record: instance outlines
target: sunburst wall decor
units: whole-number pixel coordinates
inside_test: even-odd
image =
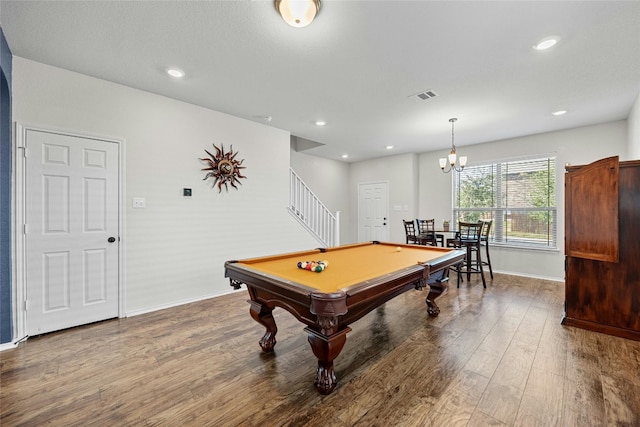
[[[238,153],[234,153],[232,145],[229,151],[225,153],[223,144],[219,149],[214,143],[215,155],[204,149],[210,158],[201,158],[200,160],[208,163],[209,167],[202,169],[204,171],[209,171],[205,176],[203,180],[210,178],[214,178],[213,187],[217,186],[220,193],[223,185],[228,192],[228,184],[238,190],[237,184],[243,185],[239,180],[248,178],[242,174],[241,169],[246,168],[242,165],[244,159],[239,161],[235,159]]]

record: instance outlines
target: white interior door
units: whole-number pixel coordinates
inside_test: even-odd
[[[376,240],[381,241],[388,241],[388,187],[386,182],[377,182],[375,183],[369,183],[359,184],[358,199],[358,240],[359,242]]]
[[[119,199],[118,188],[119,166],[118,143],[29,129],[25,134],[26,164],[25,203],[26,207],[25,247],[26,255],[26,331],[28,335],[35,335],[118,316],[118,258],[119,244],[118,227]]]

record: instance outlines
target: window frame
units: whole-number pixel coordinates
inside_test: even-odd
[[[462,214],[466,212],[477,212],[479,217],[493,219],[490,240],[492,246],[498,246],[507,248],[555,252],[559,251],[558,240],[558,158],[556,153],[541,153],[541,154],[476,162],[469,165],[463,171],[452,174],[452,215],[454,228],[457,228],[458,221],[462,220]],[[497,201],[509,194],[506,184],[509,180],[505,179],[501,169],[506,165],[522,164],[527,162],[553,162],[553,171],[549,176],[553,176],[553,196],[552,200],[553,206],[537,207],[533,206],[527,207],[516,207],[502,206]],[[491,207],[480,207],[462,208],[458,207],[459,179],[466,171],[489,166],[492,173],[496,175],[492,184],[492,194],[493,202]],[[522,213],[545,212],[551,217],[546,219],[547,231],[546,244],[543,239],[538,242],[526,241],[526,238],[509,237],[509,233],[505,228],[510,220],[506,219],[513,213]]]

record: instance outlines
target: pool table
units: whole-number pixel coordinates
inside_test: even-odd
[[[330,394],[338,384],[332,364],[341,351],[346,341],[346,334],[352,329],[348,326],[387,301],[411,289],[422,289],[429,286],[429,292],[426,298],[427,311],[430,316],[437,316],[440,311],[434,300],[447,290],[449,268],[461,262],[467,254],[460,250],[430,246],[397,244],[374,241],[337,247],[225,262],[225,273],[234,289],[239,289],[242,283],[246,284],[250,298],[250,313],[253,319],[264,326],[266,331],[259,343],[264,352],[272,351],[276,343],[277,326],[271,311],[277,306],[289,312],[304,324],[312,350],[319,362],[314,383],[318,391],[323,394]],[[327,267],[322,272],[314,272],[298,268],[298,261],[328,261]]]

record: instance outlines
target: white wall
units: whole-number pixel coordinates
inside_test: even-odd
[[[478,162],[498,160],[522,156],[553,153],[557,156],[556,185],[558,230],[558,252],[549,252],[492,247],[491,256],[493,270],[535,277],[550,278],[560,280],[564,280],[564,164],[569,163],[575,165],[590,163],[601,158],[618,155],[622,159],[626,157],[627,131],[627,124],[624,120],[609,123],[523,137],[469,146],[458,146],[458,155],[468,155],[470,165]],[[437,159],[447,153],[442,151],[420,154],[420,182],[419,217],[440,219],[451,216],[452,175],[440,172]]]
[[[318,245],[287,212],[290,135],[284,131],[210,110],[105,81],[16,57],[13,63],[13,119],[21,124],[125,140],[126,231],[123,240],[126,250],[126,313],[136,313],[229,292],[228,279],[224,278],[224,261],[312,248]],[[220,193],[204,178],[203,165],[198,159],[213,149],[212,143],[239,152],[237,159],[244,159],[246,179],[239,188]],[[131,197],[146,197],[146,209],[131,209]],[[193,196],[187,199],[182,196],[183,187],[192,188]]]
[[[352,242],[356,242],[358,234],[358,185],[364,183],[388,181],[388,221],[389,241],[405,243],[405,233],[402,223],[402,219],[412,220],[416,218],[418,194],[417,190],[418,166],[416,154],[403,154],[354,163],[350,164],[350,174],[348,187],[350,204],[349,217],[350,224],[349,237]],[[394,210],[393,206],[401,206],[403,210]]]
[[[628,119],[628,156],[625,160],[640,160],[640,94],[639,94],[630,112]]]

